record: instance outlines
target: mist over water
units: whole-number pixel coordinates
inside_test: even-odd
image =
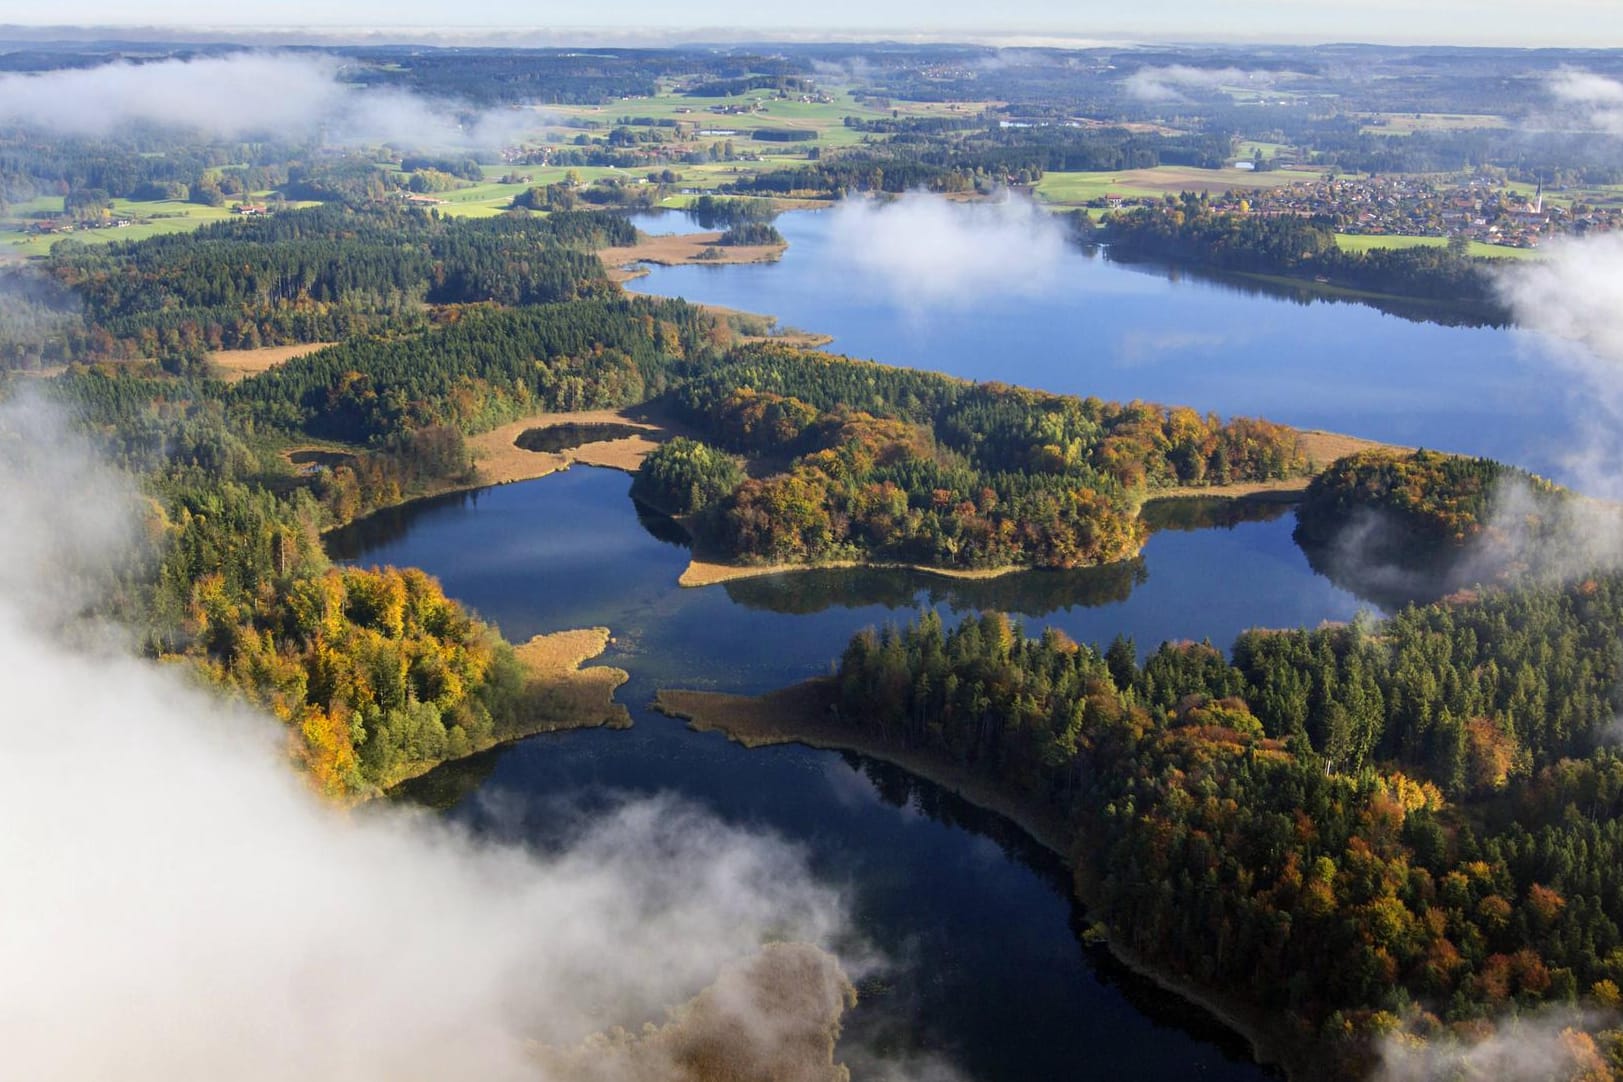
[[[343,1079],[592,1079],[604,1082],[691,1080],[674,1038],[614,1038],[581,1061],[540,1047],[566,1048],[617,1025],[635,1032],[723,977],[698,1016],[799,1049],[800,1079],[829,1078],[803,1050],[829,1046],[845,981],[832,956],[806,948],[793,957],[796,995],[749,994],[785,955],[759,951],[775,940],[839,949],[846,971],[859,979],[884,967],[853,929],[843,894],[813,876],[803,849],[764,832],[727,824],[676,795],[599,796],[591,806],[554,800],[547,846],[502,844],[434,816],[397,807],[333,808],[308,791],[292,764],[285,732],[271,720],[207,694],[181,670],[130,657],[116,632],[95,633],[79,616],[142,533],[143,502],[36,401],[0,407],[0,484],[12,512],[0,520],[0,665],[9,703],[0,714],[0,866],[7,870],[0,924],[0,1026],[6,1076],[42,1080]]]

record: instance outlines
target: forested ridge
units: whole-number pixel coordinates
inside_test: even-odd
[[[1412,600],[1429,600],[1483,583],[1556,582],[1579,571],[1618,565],[1614,538],[1621,523],[1616,505],[1590,500],[1535,475],[1495,461],[1423,451],[1410,452],[1372,451],[1343,458],[1314,477],[1304,493],[1294,537],[1315,567],[1358,592],[1396,606]]]

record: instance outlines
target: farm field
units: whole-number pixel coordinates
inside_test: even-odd
[[[1403,249],[1421,247],[1445,247],[1448,243],[1447,237],[1336,234],[1337,243],[1342,250],[1350,252],[1364,252],[1379,249]],[[1535,259],[1540,257],[1538,250],[1512,247],[1475,241],[1471,241],[1468,252],[1471,257],[1488,258]]]
[[[1281,186],[1300,181],[1317,180],[1323,175],[1317,171],[1291,170],[1253,171],[1228,168],[1215,170],[1188,166],[1161,166],[1156,168],[1109,172],[1047,173],[1034,189],[1039,198],[1056,205],[1075,206],[1109,195],[1128,197],[1152,197],[1189,191],[1217,194],[1231,190]]]
[[[817,138],[807,144],[825,147],[842,147],[860,144],[865,133],[845,127],[844,118],[880,119],[894,116],[978,116],[991,102],[897,103],[893,109],[882,109],[857,102],[847,90],[832,92],[832,102],[778,100],[767,90],[731,97],[693,97],[677,94],[662,94],[657,97],[625,100],[601,106],[557,106],[554,111],[561,116],[594,122],[607,129],[623,117],[671,120],[699,125],[701,131],[732,132],[736,135],[700,136],[701,140],[731,137],[740,140],[739,149],[762,145],[750,139],[750,133],[764,129],[791,129],[816,133]],[[745,106],[758,102],[763,111],[728,114],[712,112],[711,108]]]
[[[1502,116],[1479,114],[1416,113],[1375,113],[1359,116],[1362,123],[1361,131],[1366,134],[1407,135],[1419,132],[1459,131],[1507,127],[1508,123]]]
[[[142,240],[153,236],[194,230],[202,225],[234,218],[231,202],[217,208],[176,200],[140,201],[117,199],[112,201],[111,217],[132,220],[129,226],[74,230],[70,233],[36,234],[29,231],[40,214],[61,213],[61,197],[42,197],[14,205],[0,222],[0,252],[23,256],[44,256],[57,241],[69,238],[91,244]],[[289,208],[315,205],[308,202],[288,202]],[[270,193],[255,193],[254,199],[264,199]]]

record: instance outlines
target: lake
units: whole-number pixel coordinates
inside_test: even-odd
[[[917,573],[867,570],[778,575],[692,591],[674,585],[688,554],[672,524],[637,512],[624,473],[580,468],[533,482],[444,497],[383,513],[330,538],[337,559],[421,566],[516,641],[543,631],[606,624],[617,638],[604,660],[632,674],[620,695],[636,721],[632,731],[547,735],[444,768],[408,786],[402,794],[490,832],[546,845],[559,799],[590,803],[618,794],[675,792],[725,818],[784,836],[806,849],[819,876],[846,886],[860,929],[900,964],[848,1018],[846,1047],[937,1053],[982,1082],[1061,1078],[1256,1080],[1265,1077],[1235,1034],[1079,941],[1086,918],[1071,904],[1064,869],[1008,824],[900,771],[854,756],[785,747],[748,751],[649,712],[645,705],[660,686],[756,693],[826,671],[854,631],[933,607],[951,622],[959,613],[997,607],[1020,615],[1032,634],[1049,624],[1103,647],[1118,633],[1134,636],[1143,654],[1165,639],[1208,639],[1225,648],[1241,629],[1349,619],[1367,604],[1315,573],[1290,538],[1294,514],[1278,507],[1214,516],[1196,504],[1154,508],[1155,532],[1139,561],[1118,567],[961,582]],[[834,244],[830,213],[795,213],[778,220],[792,247],[779,265],[655,268],[637,289],[776,315],[785,323],[837,335],[836,350],[968,376],[1115,398],[1141,397],[1497,457],[1561,476],[1553,439],[1576,407],[1524,352],[1515,333],[1422,324],[1346,303],[1301,304],[1065,252],[1035,287],[922,306],[856,272]],[[692,224],[668,217],[638,223],[651,231]]]
[[[1540,357],[1522,332],[1420,323],[1356,303],[1327,300],[1305,303],[1276,299],[1236,280],[1226,284],[1148,265],[1122,265],[1072,246],[1051,258],[1040,281],[991,280],[941,294],[920,291],[850,248],[862,242],[834,224],[836,211],[781,214],[776,224],[791,246],[781,263],[766,265],[654,267],[628,289],[774,315],[785,325],[835,335],[831,351],[963,376],[1123,401],[1136,398],[1343,432],[1394,443],[1492,457],[1565,481],[1562,440],[1583,418],[1588,403]],[[687,215],[639,216],[645,232],[690,228]]]

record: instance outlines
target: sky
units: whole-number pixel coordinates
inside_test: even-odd
[[[965,37],[998,35],[1293,42],[1358,41],[1446,44],[1503,44],[1528,46],[1623,47],[1623,4],[1616,0],[1219,0],[1142,0],[1130,4],[1077,0],[1013,0],[990,8],[981,0],[824,0],[816,5],[793,6],[736,0],[623,0],[601,5],[547,3],[534,0],[485,0],[473,6],[447,5],[440,0],[282,0],[273,7],[222,5],[215,0],[66,0],[58,4],[0,5],[0,24],[78,26],[294,27],[424,38],[432,31],[486,35],[506,30],[542,31],[550,41],[589,40],[586,30],[606,31],[608,37],[685,30],[685,40],[729,40],[748,35],[812,31],[843,36],[932,34]]]

